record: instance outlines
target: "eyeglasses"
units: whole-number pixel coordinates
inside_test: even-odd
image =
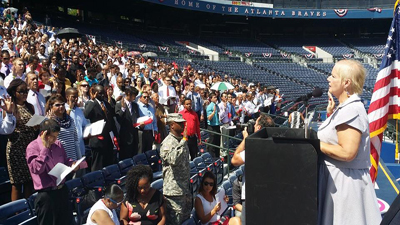
[[[214,185],[214,183],[212,182],[210,183],[206,181],[204,181],[204,186],[208,186],[213,187]]]
[[[57,104],[53,104],[53,106],[58,107],[59,107],[63,106],[64,108],[65,104],[66,103],[55,103]]]
[[[150,97],[148,96],[141,96],[145,99],[148,99]]]
[[[164,81],[171,82],[171,80],[170,80],[166,80]]]
[[[118,202],[116,201],[111,198],[110,198],[106,196],[105,197],[107,198],[113,203],[117,205],[118,206],[120,206],[124,200],[123,198],[120,202]]]
[[[88,87],[88,84],[82,84],[79,86],[84,87]]]
[[[5,57],[2,58],[5,60],[9,60],[9,58]]]
[[[16,91],[17,93],[22,94],[28,94],[28,90],[19,90],[21,91]]]

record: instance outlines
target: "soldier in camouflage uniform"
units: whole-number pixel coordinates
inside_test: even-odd
[[[163,165],[163,193],[166,199],[167,207],[166,213],[167,225],[181,225],[183,221],[189,218],[190,216],[192,205],[192,197],[189,188],[189,180],[190,176],[189,159],[190,158],[189,151],[187,144],[186,127],[184,130],[185,124],[182,115],[177,113],[172,113],[168,115],[167,122],[170,127],[170,133],[164,140],[161,145],[160,153]],[[180,133],[184,132],[183,138]]]

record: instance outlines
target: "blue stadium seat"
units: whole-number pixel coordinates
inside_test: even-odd
[[[38,223],[37,216],[34,216],[30,218],[18,224],[21,225],[38,225]]]
[[[198,174],[198,173],[195,163],[192,161],[189,162],[190,172],[190,176],[192,176]]]
[[[242,170],[241,169],[237,169],[235,172],[235,176],[237,177],[244,174]]]
[[[226,194],[229,198],[228,206],[232,206],[233,204],[232,188],[232,183],[230,181],[226,181],[224,182],[223,182],[222,186],[225,190],[225,196]]]
[[[149,162],[147,160],[146,154],[143,153],[133,156],[133,160],[135,165],[149,165]]]
[[[188,219],[181,224],[183,225],[197,225],[193,218],[190,218]]]
[[[143,154],[139,154],[133,157],[133,160],[136,165],[150,165],[149,161],[147,159],[146,154],[142,153]],[[153,172],[153,181],[158,179],[162,178],[162,171],[160,170],[158,171]]]
[[[11,198],[10,200],[11,184],[9,178],[8,173],[5,167],[0,167],[0,205],[5,203],[10,202]]]
[[[129,158],[124,160],[123,160],[118,163],[118,166],[120,170],[122,176],[125,176],[127,173],[134,165],[133,159]]]
[[[163,190],[163,179],[160,179],[153,181],[150,186],[153,188],[159,190],[162,194]]]
[[[35,200],[38,194],[37,192],[33,194],[27,199],[27,200],[31,210],[32,215],[36,215],[35,208]]]
[[[145,154],[147,158],[147,160],[153,171],[154,172],[162,171],[162,165],[160,157],[158,154],[157,150],[149,150],[151,151],[146,151]]]
[[[84,213],[84,208],[87,208],[86,209],[91,207],[91,204],[86,204],[85,200],[85,196],[86,198],[88,192],[85,188],[80,178],[76,178],[68,181],[66,181],[65,185],[66,185],[69,191],[69,200],[72,207],[74,213],[76,213],[76,216],[74,216],[74,220],[77,224],[81,224],[82,220],[82,217]]]
[[[192,218],[196,225],[201,225],[201,222],[196,213],[195,209],[193,208],[191,212],[191,216],[190,217]]]
[[[33,217],[33,216],[29,207],[29,205],[26,199],[20,199],[15,201],[14,201],[0,206],[0,224],[18,224],[23,222]]]
[[[84,175],[82,178],[82,182],[85,188],[89,189],[99,189],[97,190],[103,189],[106,185],[104,177],[102,172],[100,171],[94,171]]]
[[[123,186],[125,180],[125,176],[122,176],[119,168],[117,164],[114,164],[103,168],[102,170],[106,184],[115,183],[121,186]]]
[[[229,177],[229,181],[232,185],[233,183],[237,178],[237,176],[235,175],[233,175]]]
[[[201,173],[199,172],[205,173],[206,171],[210,171],[214,170],[211,168],[213,168],[213,164],[209,165],[206,165],[202,157],[200,156],[195,158],[194,157],[193,161],[196,167],[198,172]]]
[[[223,162],[219,159],[214,160],[211,155],[207,152],[201,155],[206,165],[208,164],[208,165],[212,164],[213,172],[215,175],[217,179],[217,185],[221,184],[223,180],[224,175],[223,166]]]

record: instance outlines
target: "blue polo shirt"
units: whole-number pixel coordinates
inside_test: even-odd
[[[213,126],[218,126],[220,125],[219,116],[218,117],[219,112],[219,108],[215,103],[211,102],[207,107],[206,111],[207,115],[207,121],[208,125]],[[214,110],[214,106],[216,106],[216,112],[210,121],[209,119],[208,121],[208,117],[212,114]]]
[[[89,86],[92,86],[94,84],[98,84],[98,80],[95,78],[92,80],[89,79],[88,76],[85,76],[84,79],[88,82]]]

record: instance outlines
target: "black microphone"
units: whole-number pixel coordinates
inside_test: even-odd
[[[305,95],[301,96],[298,98],[297,98],[295,102],[307,101],[313,97],[321,97],[323,93],[322,89],[318,87],[316,88],[312,91],[312,92]]]

